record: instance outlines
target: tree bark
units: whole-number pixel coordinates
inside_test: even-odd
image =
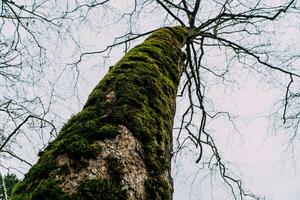
[[[31,199],[33,200],[86,199],[121,200],[125,199],[136,200],[157,199],[168,200],[172,199],[173,186],[170,172],[171,168],[172,130],[177,89],[183,64],[183,54],[181,50],[185,43],[188,36],[188,32],[184,27],[161,28],[152,34],[141,44],[131,50],[115,65],[95,88],[90,95],[82,111],[71,118],[64,126],[59,135],[44,151],[39,154],[39,160],[25,176],[24,180],[15,186],[11,200]]]

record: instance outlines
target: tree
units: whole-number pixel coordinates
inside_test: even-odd
[[[171,20],[183,27],[187,27],[187,34],[185,42],[186,48],[186,60],[183,70],[183,81],[178,96],[188,96],[189,105],[183,115],[176,140],[179,151],[187,141],[192,141],[199,151],[197,162],[201,160],[204,146],[208,146],[213,154],[209,160],[209,166],[215,166],[226,184],[230,186],[234,199],[241,199],[250,195],[254,198],[258,198],[244,191],[240,181],[229,176],[212,136],[206,128],[208,119],[214,119],[221,116],[227,116],[232,119],[228,112],[209,110],[207,103],[207,96],[203,96],[209,85],[205,84],[206,74],[211,74],[223,81],[228,81],[228,71],[230,71],[230,63],[238,62],[244,66],[252,68],[262,73],[273,70],[283,74],[286,86],[282,116],[284,122],[298,120],[297,114],[290,113],[290,103],[298,94],[292,91],[296,81],[299,77],[297,70],[292,68],[291,64],[297,62],[298,52],[287,55],[294,52],[280,52],[270,51],[271,44],[260,41],[256,42],[256,37],[261,37],[269,32],[268,22],[275,22],[281,18],[284,13],[298,13],[297,1],[289,1],[285,3],[276,5],[269,5],[265,2],[257,2],[248,4],[240,1],[215,2],[215,7],[205,14],[198,12],[208,7],[200,1],[189,2],[185,1],[178,2],[174,1],[145,1],[141,4],[135,3],[140,11],[148,5],[161,6],[167,13],[166,21]],[[226,55],[227,65],[219,72],[207,64],[208,52],[216,47]],[[94,146],[90,146],[90,141],[75,140],[79,142],[67,148],[69,150],[62,150],[63,154],[67,152],[75,157],[82,155],[93,156]],[[61,195],[66,198],[65,194],[56,188],[56,180],[48,179],[49,171],[45,175],[42,168],[40,177],[47,176],[39,184],[35,191],[30,191],[28,195],[36,195],[45,191],[45,186],[54,187],[53,191],[58,191],[50,195]],[[62,162],[70,162],[68,157],[56,158],[61,155],[56,152],[58,148],[55,144],[60,142],[55,142],[46,149],[39,162],[47,166],[54,166],[42,160],[54,162],[50,157]],[[167,195],[162,198],[170,198],[170,192],[165,193],[161,191],[166,185],[154,186],[161,182],[159,174],[154,180],[147,181],[148,190],[154,189],[157,196]],[[86,186],[101,185],[108,185],[107,191],[114,190],[120,191],[120,184],[114,181],[100,180],[85,183]],[[107,50],[118,44],[127,44],[132,40],[148,34],[153,31],[148,31],[143,34],[136,35],[131,32],[125,35],[125,39],[120,42],[116,41],[113,45],[108,46]],[[82,54],[75,67],[88,55],[99,54],[105,51],[90,51]],[[73,132],[72,122],[80,119],[81,114],[77,114],[65,127],[71,126]],[[78,195],[88,194],[87,187],[79,187]],[[71,152],[81,146],[87,147],[84,152]],[[196,112],[200,112],[201,122],[196,124]],[[76,124],[76,131],[83,130],[87,125],[81,126]],[[120,163],[117,159],[112,162],[117,170]],[[18,188],[24,188],[28,175]],[[117,192],[121,198],[130,194]],[[115,133],[121,127],[108,127],[104,129],[113,128]],[[40,170],[39,164],[32,168],[31,173],[36,169]],[[60,136],[54,141],[65,140],[64,136]],[[134,96],[129,100],[138,105]],[[117,171],[109,174],[117,174],[117,180],[121,175]],[[108,97],[114,99],[114,94],[107,93]],[[67,128],[63,128],[60,135],[64,135],[64,131],[67,132]],[[86,164],[83,162],[79,169],[83,169]],[[89,100],[83,111],[89,107]],[[135,136],[136,132],[127,127]],[[279,60],[282,59],[281,65],[278,67]],[[143,114],[148,114],[148,110],[144,110]],[[22,189],[16,189],[16,195]],[[98,123],[92,125],[97,128]],[[55,154],[54,158],[48,154]],[[159,151],[153,154],[160,155]],[[102,98],[103,102],[108,100]],[[126,105],[130,104],[124,100]],[[133,13],[137,13],[136,8]],[[158,123],[149,123],[153,125]],[[164,154],[168,157],[168,153]]]
[[[3,200],[7,200],[10,196],[12,192],[13,186],[17,183],[18,183],[19,180],[18,180],[16,175],[14,174],[9,174],[9,173],[4,176],[1,175],[0,179],[1,183],[0,198]]]
[[[175,111],[175,98],[183,63],[181,49],[189,35],[186,29],[178,27],[161,29],[156,31],[142,44],[129,51],[124,58],[117,63],[93,91],[90,96],[82,111],[73,117],[64,127],[59,136],[43,153],[38,163],[34,166],[15,190],[13,199],[25,198],[32,199],[147,199],[171,199],[172,193],[172,185],[170,172],[171,152],[171,134],[173,118]]]

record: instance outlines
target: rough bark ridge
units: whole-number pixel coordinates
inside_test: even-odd
[[[87,199],[119,200],[128,199],[134,200],[155,199],[167,200],[172,199],[172,182],[170,177],[171,133],[175,108],[175,101],[182,65],[182,54],[181,50],[186,40],[188,33],[186,29],[181,27],[159,29],[149,36],[145,41],[128,52],[109,72],[90,94],[89,98],[82,111],[71,118],[62,129],[57,139],[50,144],[40,155],[38,163],[32,167],[23,180],[14,189],[12,199],[32,200]]]

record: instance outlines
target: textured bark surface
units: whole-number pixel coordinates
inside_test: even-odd
[[[123,189],[127,191],[129,199],[146,199],[146,193],[144,187],[144,183],[148,176],[148,175],[142,156],[142,146],[140,142],[136,140],[130,131],[124,126],[120,125],[119,129],[120,133],[117,137],[113,139],[109,139],[101,141],[94,142],[102,147],[102,149],[96,157],[97,158],[88,160],[88,166],[78,172],[74,171],[70,171],[70,173],[62,176],[58,175],[56,177],[60,182],[60,186],[64,192],[71,194],[76,193],[76,190],[80,183],[87,179],[92,179],[101,177],[104,178],[110,178],[110,169],[108,169],[107,161],[114,159],[114,160],[120,162],[118,163],[121,167],[118,172],[122,174],[121,184]],[[70,160],[66,154],[57,158],[58,166],[62,166],[66,165],[72,169],[70,166]]]
[[[94,199],[117,200],[128,199],[132,200],[159,199],[167,200],[172,198],[173,187],[170,173],[171,167],[171,151],[172,147],[171,136],[175,106],[176,94],[181,72],[183,55],[181,50],[189,33],[182,27],[160,29],[151,34],[145,41],[128,52],[109,72],[91,93],[87,102],[82,111],[72,117],[65,125],[58,136],[40,155],[38,163],[32,167],[23,180],[14,188],[12,200],[36,199]]]

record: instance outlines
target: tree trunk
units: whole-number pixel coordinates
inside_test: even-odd
[[[33,166],[25,176],[24,180],[15,187],[11,199],[15,200],[22,199],[42,200],[79,199],[120,200],[127,199],[134,200],[157,199],[168,200],[172,199],[173,186],[170,174],[171,166],[171,155],[172,145],[171,136],[175,106],[176,94],[182,68],[183,54],[181,50],[186,41],[188,34],[185,28],[178,27],[160,29],[151,34],[144,42],[131,50],[114,66],[110,70],[104,78],[95,88],[90,95],[82,111],[71,118],[64,126],[59,135],[44,151],[39,154],[40,158],[37,164]]]
[[[2,191],[0,192],[3,194],[2,199],[7,200],[8,200],[7,189],[6,190],[5,176],[2,175],[2,173],[0,173],[1,183],[2,187],[1,188]]]

